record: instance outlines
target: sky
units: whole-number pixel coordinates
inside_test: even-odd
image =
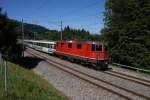
[[[0,7],[2,7],[4,11],[6,11],[8,15],[9,18],[18,20],[20,21],[23,17],[24,21],[25,22],[41,25],[49,29],[56,30],[60,30],[60,22],[62,21],[63,28],[68,25],[72,28],[81,29],[83,28],[89,31],[94,34],[100,34],[100,30],[102,29],[104,25],[104,20],[103,22],[104,16],[103,16],[105,1],[107,0],[0,0]]]

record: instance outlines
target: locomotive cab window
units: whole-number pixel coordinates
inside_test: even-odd
[[[72,43],[68,43],[68,48],[72,48]]]
[[[81,49],[82,47],[82,45],[81,44],[77,44],[77,49]]]
[[[96,44],[92,44],[92,51],[102,51],[102,45]]]
[[[102,45],[96,45],[96,51],[102,51]]]

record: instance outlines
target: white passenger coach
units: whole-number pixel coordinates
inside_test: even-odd
[[[55,51],[55,46],[56,42],[54,41],[49,41],[35,40],[24,40],[24,43],[25,45],[30,47],[31,48],[44,52],[51,54],[53,54]]]

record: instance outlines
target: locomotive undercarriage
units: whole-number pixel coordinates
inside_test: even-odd
[[[91,67],[93,67],[99,70],[103,70],[108,69],[108,61],[106,60],[98,60],[86,58],[78,57],[80,56],[75,56],[67,54],[63,54],[63,53],[56,52],[56,55],[60,57],[60,58],[67,59],[72,62],[79,63],[87,65]]]

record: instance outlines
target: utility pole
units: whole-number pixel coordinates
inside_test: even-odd
[[[22,48],[23,50],[22,55],[24,58],[24,29],[23,18],[22,21]]]
[[[61,40],[63,40],[62,34],[63,36],[62,29],[62,20],[61,22]]]
[[[4,77],[5,81],[5,91],[7,96],[7,61],[5,59],[4,63],[5,73]]]
[[[36,31],[35,33],[34,31],[34,41],[35,39]]]
[[[62,19],[61,21],[57,22],[59,21],[55,22],[57,21],[53,22],[55,21],[51,21],[51,23],[55,23],[56,24],[61,28],[60,31],[60,40],[63,40],[63,32],[62,23]],[[60,23],[60,24],[59,25],[59,23]]]

